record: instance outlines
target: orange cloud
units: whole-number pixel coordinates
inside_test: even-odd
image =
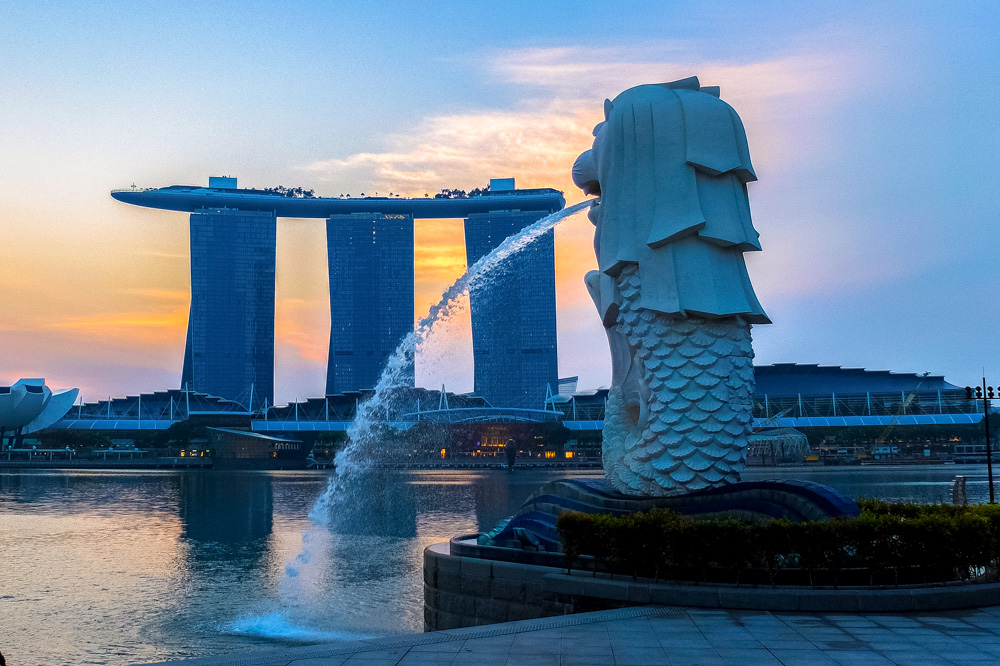
[[[400,150],[384,153],[364,153],[317,162],[304,167],[331,180],[349,179],[368,184],[369,189],[419,196],[445,188],[462,187],[468,189],[485,185],[491,177],[516,176],[520,187],[556,187],[569,191],[569,166],[590,141],[592,127],[600,118],[599,109],[563,109],[554,107],[540,111],[492,111],[479,114],[442,116],[425,120],[410,135],[389,137]]]
[[[186,335],[188,309],[185,305],[165,312],[148,312],[104,313],[93,315],[73,317],[52,324],[47,328],[65,331],[71,335],[108,341],[112,340],[129,347],[175,344]]]
[[[140,288],[138,289],[132,289],[124,290],[124,293],[141,296],[153,300],[161,301],[186,302],[190,302],[190,292],[185,289],[168,289],[146,288]]]
[[[317,301],[295,298],[281,298],[276,301],[275,316],[275,339],[276,345],[284,344],[294,349],[300,357],[308,361],[325,364],[327,360],[330,322],[329,305],[328,301]]]
[[[781,57],[753,62],[708,61],[688,55],[688,44],[662,44],[646,51],[581,48],[523,49],[498,53],[489,66],[497,78],[520,87],[526,94],[517,109],[446,115],[424,119],[405,135],[389,136],[385,152],[367,152],[315,162],[303,167],[330,180],[349,180],[372,190],[420,195],[446,188],[482,186],[490,177],[515,176],[520,187],[553,187],[564,191],[570,204],[583,198],[570,182],[570,167],[578,154],[592,145],[592,127],[604,117],[601,101],[635,85],[698,75],[704,84],[722,86],[722,97],[738,110],[746,125],[756,170],[767,183],[779,182],[831,148],[834,134],[824,130],[833,112],[864,80],[857,50],[816,52],[811,45]],[[812,241],[819,234],[841,247],[842,255],[857,254],[857,239],[838,239],[817,220],[800,220],[802,211],[768,191],[769,215],[756,216],[767,250],[766,257],[748,256],[751,272],[763,300],[776,300],[804,289],[819,290],[834,283],[841,289],[844,281],[828,279],[838,269],[821,259],[829,246]],[[556,231],[556,264],[561,374],[580,374],[583,385],[607,384],[607,356],[603,333],[581,278],[594,267],[593,228],[583,215],[563,223]],[[464,247],[446,234],[428,233],[425,246],[417,246],[418,314],[421,301],[430,304],[464,267]],[[451,325],[442,327],[433,357],[439,358],[445,349],[462,350],[459,338],[469,331]],[[869,271],[857,271],[857,281],[879,279]],[[435,373],[431,358],[423,364],[428,376]]]
[[[593,126],[603,118],[601,100],[637,84],[675,79],[697,73],[705,85],[722,85],[724,98],[738,108],[747,125],[757,166],[806,159],[821,137],[816,131],[805,146],[801,134],[787,132],[787,120],[812,116],[841,98],[857,83],[851,66],[856,57],[846,53],[804,53],[770,60],[748,63],[713,62],[687,57],[673,49],[677,57],[671,60],[630,60],[620,50],[572,48],[510,50],[497,55],[490,65],[495,75],[504,81],[537,90],[534,98],[525,99],[517,111],[485,110],[479,113],[438,116],[424,119],[410,133],[387,137],[391,149],[385,152],[368,152],[311,163],[304,168],[330,180],[361,182],[366,189],[420,195],[445,188],[482,186],[491,177],[515,175],[522,187],[553,187],[564,190],[570,203],[583,198],[570,183],[569,170],[577,155],[591,145]]]
[[[454,219],[430,220],[416,220],[414,239],[414,280],[415,316],[417,320],[425,316],[431,306],[439,301],[442,294],[466,269],[463,221]]]

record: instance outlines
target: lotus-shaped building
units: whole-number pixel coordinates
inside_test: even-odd
[[[79,389],[69,389],[53,392],[45,383],[44,379],[36,378],[21,379],[10,386],[0,386],[0,445],[7,436],[19,439],[24,435],[47,428],[65,416],[77,399]]]

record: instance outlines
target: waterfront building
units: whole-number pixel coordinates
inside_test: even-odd
[[[555,290],[554,237],[550,230],[522,251],[509,258],[504,269],[470,294],[474,363],[474,391],[496,407],[542,408],[548,389],[557,390],[558,381]],[[544,216],[545,212],[493,211],[469,216],[465,221],[466,255],[470,266],[510,236]]]
[[[307,463],[306,458],[308,450],[300,440],[277,437],[245,430],[230,428],[208,427],[211,449],[208,453],[212,457],[214,467],[218,469],[304,469]]]
[[[327,219],[327,231],[331,324],[326,391],[328,395],[373,388],[388,358],[414,326],[414,224],[412,214],[353,213],[333,215]],[[413,368],[411,363],[408,384],[413,385]]]
[[[424,198],[378,197],[319,197],[298,188],[239,189],[235,178],[212,178],[208,187],[179,185],[149,189],[133,188],[111,192],[116,200],[144,207],[191,212],[192,304],[182,382],[188,389],[246,403],[253,385],[253,408],[273,400],[274,234],[276,217],[322,218],[327,220],[331,299],[331,326],[327,392],[336,393],[374,388],[383,362],[413,325],[413,219],[467,218],[466,230],[474,245],[467,255],[474,261],[524,226],[565,206],[563,194],[549,188],[516,190],[513,179],[494,179],[489,190],[468,194],[451,191]],[[477,383],[501,406],[541,407],[547,386],[556,384],[555,314],[553,242],[551,232],[510,264],[521,278],[501,281],[495,290],[508,300],[488,304],[485,291],[473,295],[473,327],[478,349],[498,349],[488,361],[482,353],[475,355]],[[505,376],[495,385],[485,378],[496,368]],[[500,327],[513,325],[516,330],[509,336]],[[504,366],[496,361],[507,354]]]
[[[0,385],[0,450],[4,450],[9,446],[20,446],[24,435],[47,428],[64,417],[76,400],[79,393],[79,389],[68,389],[53,391],[42,378],[23,378],[8,386]]]
[[[191,302],[182,375],[182,387],[238,402],[248,411],[273,402],[276,223],[274,212],[218,208],[203,208],[193,212],[190,218]]]

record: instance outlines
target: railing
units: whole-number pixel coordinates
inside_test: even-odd
[[[951,391],[912,393],[899,392],[844,395],[835,394],[804,396],[754,396],[753,412],[754,419],[869,416],[882,417],[963,414],[982,414],[982,401],[967,400],[961,391]],[[113,400],[110,406],[107,401],[74,406],[66,416],[66,420],[184,420],[189,405],[192,412],[230,412],[234,403],[193,393],[188,397],[176,391],[166,395],[134,397]],[[326,403],[320,399],[279,407],[271,407],[254,417],[262,421],[286,422],[299,421],[303,422],[352,421],[357,407],[351,403]],[[599,398],[593,401],[577,400],[548,406],[545,412],[534,410],[540,415],[552,415],[554,420],[577,421],[602,421],[605,417],[604,401]],[[522,411],[517,409],[495,410],[485,407],[467,407],[454,412],[495,412],[500,415]],[[432,419],[437,412],[422,410],[419,420]]]

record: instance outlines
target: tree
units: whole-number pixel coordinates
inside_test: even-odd
[[[189,420],[175,422],[167,430],[158,432],[155,441],[155,446],[162,447],[173,445],[184,448],[190,445],[193,440],[209,440],[209,434],[206,427],[197,423],[193,423]]]

